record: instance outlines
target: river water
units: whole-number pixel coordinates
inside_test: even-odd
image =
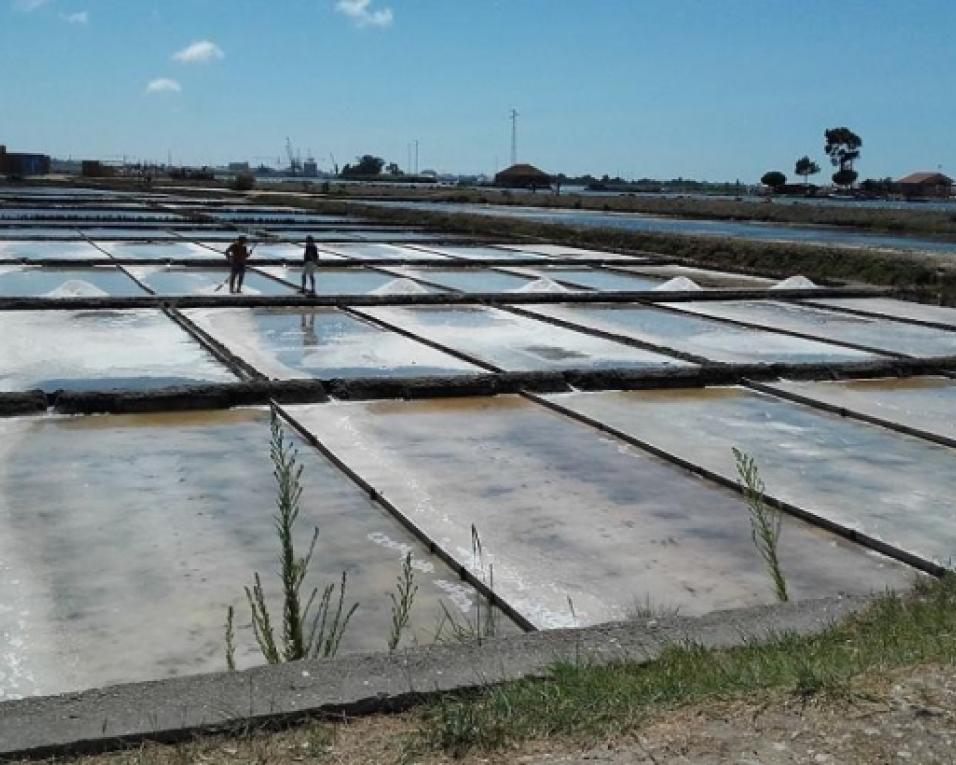
[[[582,210],[563,210],[481,204],[387,201],[362,201],[367,205],[441,212],[458,212],[573,226],[641,232],[736,238],[755,241],[803,243],[845,247],[881,249],[923,253],[947,258],[956,256],[956,242],[952,242],[923,238],[877,234],[830,226],[794,225],[768,223],[687,219],[653,216],[636,213],[618,213]]]

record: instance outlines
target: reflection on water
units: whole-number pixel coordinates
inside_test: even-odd
[[[258,308],[189,309],[185,313],[203,328],[262,373],[279,379],[355,377],[398,377],[477,373],[480,369],[424,345],[333,308]]]

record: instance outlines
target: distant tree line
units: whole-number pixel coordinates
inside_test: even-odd
[[[860,158],[863,142],[859,135],[846,127],[837,127],[825,130],[825,142],[824,151],[834,167],[838,168],[831,177],[834,184],[849,189],[856,182],[858,175],[854,168],[854,162]],[[807,155],[796,160],[793,173],[804,178],[804,186],[809,190],[809,177],[820,172],[820,166]],[[786,175],[778,170],[770,170],[761,177],[761,183],[776,192],[785,187],[787,180]]]

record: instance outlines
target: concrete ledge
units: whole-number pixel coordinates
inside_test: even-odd
[[[255,379],[242,382],[172,387],[147,390],[57,391],[45,394],[41,391],[0,394],[0,417],[40,413],[50,407],[63,414],[124,413],[174,410],[222,409],[240,406],[265,405],[274,400],[280,403],[321,403],[333,398],[343,400],[404,399],[480,396],[527,392],[540,394],[566,392],[575,389],[592,391],[685,388],[770,382],[783,378],[794,380],[826,380],[901,377],[924,375],[952,375],[956,369],[956,357],[926,360],[889,360],[831,365],[712,365],[675,369],[636,369],[570,370],[562,372],[511,372],[405,378],[346,378],[278,380]]]
[[[255,380],[247,382],[173,387],[142,391],[59,391],[50,396],[50,403],[58,413],[68,414],[121,413],[223,409],[240,406],[265,405],[272,399],[287,403],[324,402],[328,397],[322,383],[317,380],[268,381]]]
[[[604,625],[582,629],[546,631],[464,645],[419,647],[390,654],[355,654],[332,660],[314,660],[231,673],[212,674],[125,685],[77,693],[0,703],[0,758],[45,757],[113,749],[145,740],[174,741],[187,739],[198,733],[286,723],[311,715],[340,713],[363,714],[406,708],[441,693],[467,691],[492,683],[544,675],[557,660],[603,664],[624,660],[644,662],[656,658],[666,646],[691,641],[710,648],[728,648],[781,633],[814,634],[849,616],[867,604],[867,598],[833,598],[713,613],[702,617],[670,617]]]
[[[21,393],[0,392],[0,416],[13,416],[43,413],[47,408],[47,400],[43,392],[39,390],[34,390]]]
[[[661,292],[639,291],[545,293],[461,293],[451,292],[405,295],[373,295],[369,294],[298,296],[290,289],[289,295],[268,296],[258,295],[225,295],[106,297],[45,298],[41,297],[0,297],[0,310],[79,310],[141,308],[168,306],[179,308],[206,307],[276,307],[333,306],[448,305],[514,305],[568,303],[619,303],[638,304],[714,300],[770,300],[806,298],[877,297],[892,294],[884,290],[845,288],[841,289],[792,290],[773,292],[755,289],[741,290],[718,289],[695,292]]]

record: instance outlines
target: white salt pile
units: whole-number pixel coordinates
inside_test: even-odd
[[[368,294],[375,295],[405,295],[428,294],[429,290],[419,283],[411,279],[405,278],[399,278],[382,285],[379,287],[368,292]]]
[[[509,290],[510,292],[527,293],[544,293],[569,292],[570,290],[564,286],[548,278],[540,278],[520,287]]]
[[[801,275],[796,275],[783,280],[770,287],[770,289],[814,289],[819,287],[809,279]]]
[[[683,276],[679,276],[671,279],[655,287],[653,291],[698,291],[704,289],[692,280]]]
[[[109,293],[87,282],[80,280],[68,280],[55,289],[42,295],[42,297],[53,298],[88,297],[108,297]]]

